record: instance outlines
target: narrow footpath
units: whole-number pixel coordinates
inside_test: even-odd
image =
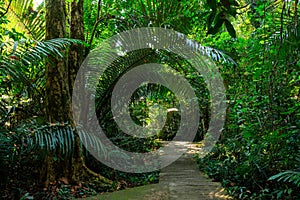
[[[170,165],[162,169],[159,176],[159,183],[155,184],[138,187],[96,196],[88,198],[86,199],[94,200],[92,199],[109,200],[211,200],[209,199],[219,200],[232,199],[227,195],[219,182],[214,182],[205,175],[204,173],[200,172],[198,167],[196,163],[193,158],[193,155],[201,150],[201,148],[197,148],[197,145],[191,143],[177,142],[184,148],[188,148],[188,151],[185,153],[177,160]]]
[[[180,158],[170,165],[162,169],[160,173],[159,180],[159,184],[164,187],[167,187],[170,200],[197,200],[220,199],[230,199],[227,195],[226,197],[224,190],[219,182],[212,182],[204,173],[200,172],[198,167],[196,163],[193,158],[193,155],[199,151],[201,151],[201,148],[197,148],[196,144],[189,143],[185,143],[181,142],[181,145],[189,150],[180,157]]]

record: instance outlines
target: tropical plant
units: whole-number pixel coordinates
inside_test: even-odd
[[[62,38],[45,41],[43,42],[25,39],[21,39],[17,41],[2,42],[2,50],[0,71],[1,75],[1,85],[2,83],[0,100],[1,120],[1,125],[13,126],[20,122],[20,118],[26,118],[38,115],[44,115],[44,104],[45,76],[44,61],[48,56],[55,55],[63,56],[61,49],[65,48],[75,42],[78,43],[78,40]]]
[[[90,46],[84,47],[81,41],[59,38],[44,41],[45,33],[45,6],[55,2],[48,0],[46,4],[35,7],[33,0],[6,0],[0,2],[0,84],[0,176],[9,180],[16,176],[22,178],[24,185],[17,185],[15,180],[9,184],[5,181],[1,182],[2,192],[10,190],[14,195],[0,195],[6,198],[31,198],[31,194],[26,190],[32,178],[41,178],[39,172],[54,169],[65,171],[49,182],[49,187],[58,192],[49,192],[45,198],[55,195],[62,198],[68,198],[73,186],[59,186],[64,181],[74,179],[67,172],[70,168],[71,159],[83,150],[86,164],[72,166],[85,168],[94,177],[92,189],[98,191],[107,191],[112,185],[121,188],[127,187],[125,180],[129,185],[149,183],[157,178],[157,173],[133,175],[113,170],[96,161],[84,148],[77,138],[95,148],[101,156],[115,156],[113,152],[105,151],[101,142],[88,133],[75,131],[71,120],[59,120],[56,114],[51,114],[51,123],[47,123],[46,87],[46,72],[45,62],[49,69],[57,70],[56,59],[62,61],[58,67],[69,74],[58,79],[66,88],[67,93],[72,94],[73,80],[84,56],[97,47],[99,43],[117,33],[139,27],[157,27],[173,29],[200,43],[202,54],[213,59],[219,68],[225,85],[228,105],[225,125],[220,140],[211,153],[198,161],[202,169],[215,179],[221,182],[230,194],[239,199],[299,199],[299,144],[300,114],[299,93],[300,89],[299,18],[299,1],[229,0],[184,0],[180,1],[132,0],[121,1],[117,0],[104,1],[84,0],[54,1],[67,4],[56,9],[48,9],[48,20],[55,18],[64,28],[59,31],[48,25],[48,37],[73,37],[82,41],[86,40]],[[210,95],[203,79],[187,61],[167,50],[153,49],[140,49],[119,57],[112,63],[97,81],[96,99],[95,106],[99,122],[109,138],[122,149],[138,152],[149,152],[158,148],[157,138],[172,139],[180,120],[179,113],[173,115],[159,135],[147,139],[128,136],[117,125],[112,115],[110,99],[114,86],[126,72],[139,65],[147,63],[157,63],[170,66],[184,76],[193,87],[201,108],[201,121],[196,140],[201,140],[209,125],[210,113]],[[150,84],[142,86],[132,94],[129,104],[130,115],[135,123],[146,127],[155,113],[149,111],[158,104],[180,110],[174,94],[169,90],[159,85]],[[90,168],[112,180],[112,182],[88,170]],[[84,124],[88,126],[90,116],[86,115]],[[55,105],[53,109],[64,115],[59,108]],[[84,94],[85,98],[91,98],[88,94]],[[68,59],[68,64],[61,64]],[[97,177],[100,181],[95,184]]]
[[[277,180],[279,182],[291,183],[295,185],[299,188],[300,186],[300,172],[294,171],[285,171],[270,177],[268,180]]]
[[[6,7],[7,5],[8,11],[6,15],[10,23],[5,26],[8,28],[15,28],[17,32],[20,32],[31,38],[35,40],[40,40],[44,39],[45,33],[45,12],[44,3],[43,1],[40,5],[36,5],[36,3],[32,0],[5,0],[4,3]]]
[[[254,199],[267,198],[287,199],[298,198],[297,188],[290,183],[281,181],[281,185],[274,181],[268,181],[269,177],[275,174],[275,178],[284,177],[295,177],[289,172],[294,170],[298,164],[294,162],[298,152],[297,148],[299,127],[299,95],[298,91],[299,83],[298,62],[299,58],[297,42],[299,29],[298,22],[299,15],[298,2],[280,1],[249,1],[249,11],[244,17],[253,27],[247,29],[249,33],[249,39],[239,38],[233,41],[228,38],[224,32],[217,33],[215,38],[206,38],[207,44],[213,44],[218,48],[224,49],[230,55],[234,54],[236,60],[239,64],[238,68],[223,65],[222,72],[226,72],[226,80],[228,84],[228,95],[229,105],[225,129],[223,131],[222,140],[216,147],[214,151],[200,162],[203,168],[213,177],[223,182],[231,194],[237,198],[250,198]]]
[[[213,35],[219,32],[223,24],[225,25],[227,30],[231,37],[236,38],[236,32],[233,26],[229,17],[229,16],[236,17],[238,8],[240,7],[239,3],[235,0],[229,1],[231,0],[214,1],[216,0],[207,0],[207,4],[206,4],[209,9],[210,10],[205,12],[208,14],[207,23],[207,34],[213,34]]]

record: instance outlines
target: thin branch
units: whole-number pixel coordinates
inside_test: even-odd
[[[101,0],[98,1],[97,15],[97,21],[100,17],[101,11]]]
[[[294,3],[295,7],[295,11],[293,12],[295,12],[294,16],[295,26],[296,31],[298,31],[297,27],[298,29],[298,22],[299,24],[298,17],[298,6],[299,0],[295,0],[295,5]]]
[[[103,21],[103,20],[107,20],[113,18],[114,18],[114,16],[108,15],[105,17],[99,18],[94,25],[91,35],[91,37],[88,44],[91,45],[93,41],[97,27],[98,27],[99,23]]]
[[[9,9],[12,2],[12,0],[10,0],[10,1],[7,7],[5,12],[0,16],[0,18],[4,17],[8,12]]]
[[[284,1],[281,13],[280,20],[281,25],[280,28],[280,42],[282,45],[283,41],[283,17],[285,16],[283,16],[285,9],[285,5],[286,7],[285,1]]]

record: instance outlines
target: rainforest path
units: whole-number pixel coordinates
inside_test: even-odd
[[[200,171],[193,157],[194,154],[201,152],[201,148],[198,147],[197,144],[188,142],[179,142],[178,143],[182,148],[186,148],[189,150],[185,153],[177,160],[170,165],[162,169],[161,170],[159,176],[159,183],[132,188],[96,196],[87,198],[89,200],[97,200],[95,199],[104,200],[178,200],[207,200],[214,199],[218,200],[231,199],[226,193],[219,182],[214,182],[210,179],[204,173]]]

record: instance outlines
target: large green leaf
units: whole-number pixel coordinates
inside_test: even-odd
[[[213,35],[217,33],[218,33],[224,22],[224,19],[220,18],[217,17],[216,23],[215,26],[211,27],[207,32],[207,34],[211,34]]]
[[[229,21],[226,19],[224,20],[226,28],[229,33],[231,37],[236,38],[236,32],[233,26],[230,21]]]

